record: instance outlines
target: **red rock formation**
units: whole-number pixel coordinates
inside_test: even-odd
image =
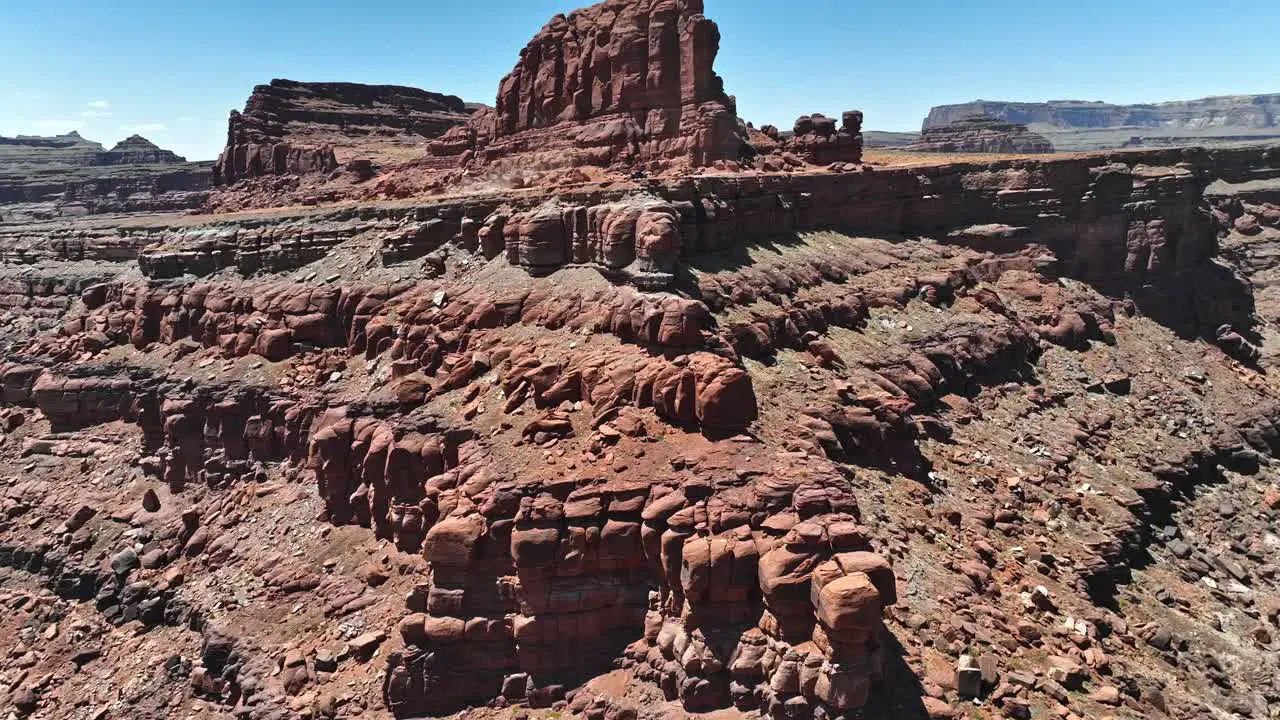
[[[862,158],[863,142],[862,131],[863,113],[857,110],[844,112],[838,129],[834,119],[818,114],[798,117],[793,128],[793,136],[786,144],[787,149],[801,156],[805,161],[813,164],[826,165],[837,162],[860,163]]]
[[[635,664],[637,677],[657,684],[668,700],[679,700],[689,710],[706,711],[733,703],[748,709],[798,697],[836,711],[863,708],[883,669],[886,640],[881,611],[897,601],[896,577],[888,561],[870,552],[850,484],[819,461],[799,455],[759,460],[741,480],[734,474],[752,445],[691,452],[676,464],[669,482],[539,483],[463,465],[429,479],[423,488],[429,523],[421,549],[432,570],[432,582],[416,610],[398,625],[406,649],[391,654],[383,692],[390,708],[399,717],[442,712],[500,694],[539,708],[559,699],[587,669],[605,665],[620,652]],[[377,440],[352,445],[382,446]]]
[[[297,145],[274,138],[268,124],[257,119],[246,109],[245,115],[233,110],[229,122],[227,146],[219,156],[214,169],[215,184],[229,184],[238,180],[266,175],[280,175],[330,171],[338,166],[332,147]]]
[[[500,84],[496,108],[480,112],[464,126],[453,129],[430,147],[433,155],[457,157],[460,164],[486,165],[520,154],[521,167],[636,166],[656,170],[678,167],[697,167],[739,159],[743,142],[737,123],[734,99],[724,93],[721,79],[712,70],[720,39],[718,27],[704,16],[702,0],[608,0],[585,9],[554,17],[522,51],[517,66]]]
[[[768,172],[785,172],[809,170],[809,165],[827,165],[834,171],[852,170],[862,161],[863,143],[862,129],[863,113],[856,110],[843,112],[841,124],[838,128],[835,120],[819,113],[799,117],[795,122],[791,133],[785,136],[776,126],[766,125],[758,130],[749,129],[749,137],[753,167]]]
[[[407,87],[362,85],[351,83],[304,83],[278,79],[255,88],[242,113],[233,111],[230,118],[227,144],[215,167],[215,184],[229,184],[241,179],[269,175],[283,175],[330,171],[339,166],[335,148],[368,151],[370,146],[403,144],[403,136],[420,140],[436,137],[466,120],[472,110],[459,98]]]
[[[536,271],[546,271],[571,263],[593,264],[609,273],[621,273],[639,285],[666,286],[670,281],[681,251],[679,226],[680,214],[672,205],[657,198],[633,197],[617,203],[589,207],[573,206],[566,207],[553,201],[535,209],[509,216],[497,212],[487,220],[480,234],[500,232],[504,240],[507,261]]]
[[[77,427],[120,419],[124,417],[131,398],[131,382],[126,378],[103,378],[99,377],[73,378],[57,377],[45,374],[35,381],[31,391],[33,401],[47,416],[55,427]]]

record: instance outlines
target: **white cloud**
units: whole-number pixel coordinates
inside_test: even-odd
[[[125,132],[134,133],[162,132],[168,129],[164,123],[144,123],[135,125],[123,125],[120,129]]]
[[[81,117],[93,119],[106,118],[113,117],[113,113],[108,111],[92,110],[80,112]]]
[[[110,107],[110,103],[106,100],[95,100],[88,103],[87,104],[88,107],[102,110],[106,109]]]

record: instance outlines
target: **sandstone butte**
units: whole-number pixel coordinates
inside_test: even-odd
[[[466,124],[452,129],[431,145],[432,155],[457,156],[460,164],[499,163],[512,156],[539,166],[614,165],[652,168],[695,167],[739,159],[744,139],[738,125],[735,104],[712,67],[719,48],[720,35],[716,24],[704,16],[702,0],[667,0],[649,3],[611,0],[551,20],[521,52],[517,66],[500,82],[495,108],[478,111]]]
[[[742,123],[714,68],[720,32],[697,1],[610,0],[551,20],[524,49],[491,108],[412,88],[278,81],[254,89],[194,215],[150,167],[178,162],[139,138],[116,149],[129,181],[103,185],[104,213],[17,174],[0,223],[0,630],[0,705],[16,717],[416,718],[425,716],[624,719],[703,716],[814,720],[1274,717],[1278,711],[1280,440],[1273,281],[1280,252],[1280,149],[1265,146],[961,157],[896,162],[862,150],[862,112],[804,115],[788,130]],[[23,157],[77,174],[103,149],[69,137],[13,140]]]

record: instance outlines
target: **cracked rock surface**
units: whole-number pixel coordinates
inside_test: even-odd
[[[1280,384],[1275,380],[1280,151],[1263,147],[1165,150],[896,167],[730,166],[665,175],[465,192],[197,215],[0,225],[0,709],[13,718],[494,718],[877,720],[960,718],[1272,718],[1280,716],[1280,474]],[[526,51],[490,121],[508,123],[486,146],[514,152],[536,141],[549,118],[592,126],[629,97],[650,117],[723,92],[709,72],[711,30],[698,2],[609,3],[550,22],[530,48],[571,49],[563,67]],[[789,148],[851,159],[862,117],[850,111],[840,129],[820,114]],[[708,136],[680,130],[639,146],[661,165]],[[261,205],[259,184],[220,188],[227,209]],[[568,103],[551,91],[588,78]]]

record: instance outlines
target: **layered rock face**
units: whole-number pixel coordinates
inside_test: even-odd
[[[1139,105],[1115,105],[1102,102],[1070,101],[1054,101],[1043,103],[1030,103],[980,100],[969,103],[939,106],[932,109],[923,126],[924,130],[947,126],[975,115],[985,115],[1020,124],[1044,124],[1062,128],[1140,127],[1159,128],[1198,129],[1221,127],[1256,128],[1274,128],[1280,125],[1280,94],[1265,95],[1229,96]]]
[[[168,150],[163,150],[147,139],[135,134],[126,139],[119,142],[109,151],[104,154],[101,164],[108,165],[183,163],[185,159]]]
[[[255,88],[242,113],[233,111],[229,123],[227,144],[214,169],[218,184],[229,184],[241,179],[270,175],[294,175],[333,170],[339,165],[338,153],[351,157],[377,160],[400,149],[418,147],[465,121],[475,108],[454,97],[409,87],[334,83],[307,83],[278,79]]]
[[[500,84],[495,109],[483,111],[430,146],[433,155],[456,158],[459,164],[496,164],[519,155],[522,164],[538,167],[621,166],[660,170],[677,167],[702,167],[718,161],[736,161],[741,155],[743,138],[738,129],[735,105],[713,68],[720,40],[718,27],[704,16],[702,0],[662,0],[658,2],[610,0],[551,20],[524,49],[514,70]]]
[[[73,132],[63,136],[0,138],[0,216],[15,220],[46,219],[73,215],[183,210],[198,207],[204,202],[211,184],[210,163],[193,163],[136,135],[122,141],[110,150]]]
[[[202,651],[163,670],[165,693],[259,720],[273,720],[304,704],[338,717],[324,694],[343,687],[346,716],[419,717],[488,704],[499,718],[513,705],[600,717],[736,710],[787,720],[953,717],[976,697],[1010,717],[1038,716],[1067,699],[1079,718],[1122,703],[1155,712],[1174,696],[1189,720],[1232,701],[1150,683],[1150,669],[1178,665],[1198,684],[1221,676],[1163,601],[1172,582],[1185,594],[1212,581],[1232,590],[1198,600],[1242,611],[1219,620],[1233,635],[1277,626],[1264,611],[1277,592],[1265,541],[1264,462],[1280,449],[1278,392],[1255,370],[1251,292],[1217,256],[1218,233],[1266,241],[1275,231],[1274,197],[1258,187],[1280,179],[1280,154],[1253,150],[1147,152],[836,173],[698,176],[558,193],[491,194],[454,200],[151,223],[20,246],[0,233],[0,250],[41,267],[0,281],[0,308],[52,328],[43,335],[0,324],[8,353],[0,369],[0,468],[35,475],[5,492],[0,563],[39,577],[125,633],[170,622],[201,631]],[[1274,688],[1272,646],[1250,642],[1214,650],[1264,669],[1251,687]],[[92,274],[58,282],[56,269],[73,252],[95,260]],[[1229,492],[1255,509],[1172,510]],[[22,707],[61,708],[70,701],[36,682]],[[200,621],[203,615],[242,629],[235,643]],[[37,634],[50,662],[72,663],[49,644],[62,629]],[[244,602],[226,603],[228,578],[242,583]],[[1142,564],[1168,549],[1155,582]],[[1217,539],[1198,551],[1181,534]]]
[[[1005,121],[1029,126],[1032,130],[1047,137],[1059,151],[1085,151],[1125,147],[1157,147],[1234,144],[1280,139],[1280,94],[1218,97],[1143,105],[1114,105],[1102,102],[1064,101],[1033,103],[983,101],[934,107],[924,122],[924,131],[941,128],[975,115],[986,115]]]
[[[500,690],[508,700],[542,706],[557,700],[592,667],[601,667],[622,653],[635,663],[637,674],[692,711],[709,711],[735,703],[744,709],[792,703],[837,712],[863,708],[884,667],[882,610],[897,601],[896,581],[887,560],[868,552],[855,519],[856,506],[837,477],[801,479],[777,466],[738,491],[698,478],[733,458],[708,455],[675,476],[673,485],[651,488],[622,482],[578,490],[507,485],[478,509],[441,519],[426,535],[423,549],[435,572],[422,615],[409,615],[398,627],[409,648],[390,657],[384,693],[397,716],[445,712]],[[797,509],[804,520],[786,532],[752,525],[751,518]],[[496,588],[476,577],[504,577]]]
[[[1249,310],[1220,303],[1236,293],[1184,293],[1171,277],[1222,290],[1232,278],[1201,261],[1216,252],[1212,221],[1200,205],[1205,186],[1217,179],[1239,182],[1276,172],[1274,153],[1254,149],[1149,151],[1080,158],[1011,160],[999,163],[854,173],[801,173],[750,178],[729,175],[658,182],[645,191],[561,193],[552,199],[535,193],[520,200],[485,198],[374,213],[332,212],[308,226],[300,219],[281,215],[274,224],[235,221],[156,232],[138,261],[145,273],[157,279],[234,267],[243,272],[285,271],[321,257],[348,236],[376,232],[381,259],[388,265],[418,259],[441,269],[450,245],[473,249],[542,276],[566,267],[586,265],[649,290],[674,288],[683,257],[732,249],[742,236],[785,238],[800,232],[831,230],[856,234],[954,238],[994,249],[1042,244],[1058,252],[1072,275],[1121,295],[1131,293],[1149,312],[1178,327],[1198,332],[1217,327],[1217,318],[1236,323]]]
[[[920,152],[1017,154],[1054,153],[1053,144],[1042,135],[1029,131],[1025,125],[1002,121],[993,117],[980,115],[966,118],[944,126],[926,129],[918,142],[909,145],[908,149]]]

